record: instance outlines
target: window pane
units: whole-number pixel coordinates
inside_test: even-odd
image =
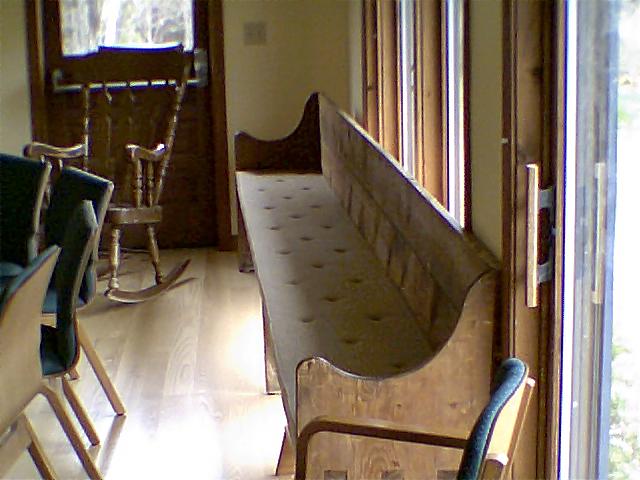
[[[640,351],[638,347],[637,282],[637,267],[640,257],[637,246],[637,207],[640,197],[637,186],[640,179],[637,157],[640,135],[640,38],[637,33],[640,7],[636,0],[604,1],[596,0],[572,0],[568,5],[568,32],[566,166],[564,308],[563,425],[561,435],[561,478],[600,478],[614,480],[640,478]]]
[[[83,55],[97,50],[99,46],[130,46],[140,48],[156,47],[168,44],[182,43],[186,50],[193,50],[193,0],[61,0],[60,7],[62,50],[64,56],[72,56]]]
[[[400,78],[401,112],[400,133],[401,139],[401,163],[409,175],[415,176],[415,167],[414,169],[416,140],[415,133],[415,55],[414,51],[415,39],[415,3],[411,0],[401,0],[399,4],[400,42]]]
[[[637,269],[640,264],[640,251],[637,247],[637,206],[640,199],[640,192],[637,187],[640,180],[640,171],[637,154],[640,144],[640,36],[637,29],[640,18],[640,6],[637,1],[621,0],[618,29],[619,35],[618,106],[617,119],[617,157],[615,230],[613,270],[613,342],[611,358],[611,388],[609,428],[609,466],[608,479],[616,480],[640,477],[640,378],[640,347],[638,343],[637,284]]]
[[[463,116],[464,112],[464,106],[463,31],[463,3],[456,0],[446,0],[446,19],[446,125],[447,136],[446,141],[447,177],[448,187],[447,200],[449,212],[464,226],[464,159],[465,141]]]

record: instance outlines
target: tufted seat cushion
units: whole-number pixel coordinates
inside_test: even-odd
[[[282,389],[291,411],[295,411],[295,373],[297,364],[311,356],[323,357],[342,370],[366,377],[390,376],[411,370],[425,363],[434,353],[397,286],[385,274],[384,269],[335,196],[322,174],[302,174],[237,172],[237,188],[247,232],[268,315],[277,364],[285,367],[279,369]]]

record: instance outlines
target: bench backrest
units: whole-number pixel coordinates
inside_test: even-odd
[[[469,292],[477,281],[485,275],[496,275],[495,264],[490,254],[469,234],[465,233],[459,225],[437,201],[406,175],[396,160],[385,152],[362,128],[327,99],[318,95],[313,95],[307,105],[319,103],[320,133],[322,171],[357,227],[404,296],[435,352],[444,346],[456,327]]]

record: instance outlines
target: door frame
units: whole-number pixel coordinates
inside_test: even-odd
[[[561,228],[563,211],[561,182],[563,162],[559,161],[564,152],[561,135],[556,134],[563,129],[564,83],[562,66],[563,54],[557,41],[562,35],[563,23],[549,22],[548,18],[557,18],[562,2],[553,0],[530,2],[503,0],[503,227],[502,314],[498,357],[519,356],[529,365],[531,375],[537,382],[515,459],[514,478],[558,478],[559,415],[560,411],[561,295],[562,282],[557,280],[561,268],[562,250],[562,233],[552,236],[550,222]],[[556,268],[551,282],[539,285],[539,307],[526,307],[527,235],[527,164],[538,164],[541,188],[555,187],[555,213],[538,215],[543,234],[537,238],[541,256],[533,260],[537,265],[548,259]]]

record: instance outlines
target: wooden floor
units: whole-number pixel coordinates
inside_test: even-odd
[[[80,317],[122,396],[128,411],[127,417],[116,418],[83,357],[79,369],[81,378],[73,384],[96,423],[102,444],[89,450],[107,479],[259,479],[272,478],[281,442],[285,420],[280,397],[264,395],[262,328],[258,287],[254,276],[237,272],[235,254],[206,249],[162,252],[164,267],[167,271],[182,258],[190,257],[192,262],[185,275],[187,282],[152,301],[136,305],[113,304],[99,294],[91,305],[80,312]],[[45,401],[39,397],[29,407],[27,412],[60,478],[84,478],[84,472]],[[152,283],[152,269],[142,256],[132,254],[123,267],[122,287],[133,288]],[[37,478],[37,472],[25,453],[10,472],[10,478]],[[104,281],[98,287],[104,291]]]

